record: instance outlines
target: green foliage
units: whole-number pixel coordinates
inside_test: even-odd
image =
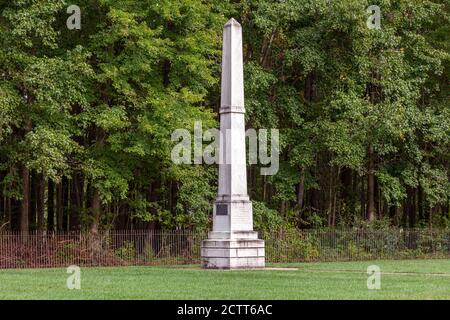
[[[405,199],[406,195],[405,191],[401,184],[400,179],[392,176],[385,172],[379,171],[377,174],[378,181],[380,185],[381,190],[383,190],[383,194],[388,204],[393,205],[399,206],[402,200]]]
[[[281,228],[283,224],[283,220],[280,216],[277,211],[266,207],[264,203],[256,201],[253,201],[252,206],[253,204],[253,221],[255,229],[261,232],[269,232],[275,230],[277,230]]]
[[[305,191],[321,189],[321,201],[329,202],[316,209],[315,213],[323,220],[328,214],[330,198],[336,192],[346,194],[348,198],[337,201],[338,208],[347,207],[353,222],[360,199],[349,195],[350,186],[341,184],[334,186],[333,176],[343,168],[353,170],[355,180],[373,170],[383,203],[390,207],[403,206],[407,198],[406,187],[421,188],[425,199],[421,204],[426,209],[449,203],[448,172],[449,136],[448,129],[449,115],[448,82],[449,62],[448,31],[448,3],[440,1],[423,1],[416,3],[405,1],[382,1],[371,3],[381,6],[382,28],[370,30],[366,25],[368,3],[364,1],[331,2],[316,0],[302,2],[265,0],[261,1],[243,1],[238,4],[243,23],[249,60],[246,66],[246,90],[249,109],[248,123],[258,127],[278,126],[282,134],[282,161],[278,175],[269,180],[275,191],[269,207],[295,206],[295,190],[303,174]],[[369,148],[373,148],[375,168],[368,170]],[[357,185],[361,194],[366,192],[363,185]]]
[[[134,242],[130,241],[125,241],[121,247],[115,250],[115,255],[119,258],[127,262],[132,262],[136,255]]]
[[[338,1],[251,0],[231,1],[176,0],[150,1],[81,0],[81,30],[67,30],[66,2],[59,0],[2,0],[0,4],[0,170],[1,198],[24,199],[22,170],[29,169],[32,179],[40,174],[57,183],[67,176],[70,186],[79,188],[80,199],[69,199],[69,206],[78,203],[84,228],[93,222],[114,223],[120,214],[139,226],[152,224],[157,228],[207,228],[216,191],[217,169],[206,165],[175,165],[171,160],[171,132],[182,127],[192,132],[195,121],[202,121],[204,129],[218,127],[218,115],[222,26],[232,15],[242,23],[244,35],[246,126],[250,128],[279,128],[281,141],[280,170],[274,177],[253,177],[249,192],[254,200],[255,226],[262,230],[271,230],[283,225],[317,228],[333,225],[358,226],[367,203],[367,176],[375,175],[378,217],[413,202],[422,215],[418,224],[431,223],[448,226],[450,139],[450,105],[448,81],[450,74],[449,8],[447,0],[407,1],[374,1],[381,7],[382,27],[377,30],[366,27],[368,2],[364,0]],[[94,195],[100,197],[102,213],[97,217],[90,208]],[[252,166],[253,176],[260,167]],[[345,179],[344,172],[350,172],[350,179]],[[76,186],[76,175],[82,183]]]

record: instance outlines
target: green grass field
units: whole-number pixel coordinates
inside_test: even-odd
[[[450,299],[450,260],[404,260],[402,261],[380,261],[320,263],[278,264],[277,267],[295,267],[299,270],[258,270],[236,271],[202,270],[198,266],[180,267],[137,267],[81,268],[81,290],[70,290],[66,288],[67,269],[28,269],[0,270],[0,299]],[[374,264],[380,266],[382,274],[381,279],[381,290],[367,290],[367,266]]]

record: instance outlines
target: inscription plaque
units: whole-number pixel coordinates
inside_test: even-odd
[[[216,215],[228,215],[228,205],[226,204],[217,204],[216,207]]]

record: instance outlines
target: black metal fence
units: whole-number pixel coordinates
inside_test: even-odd
[[[0,232],[0,268],[17,268],[62,267],[70,265],[89,266],[156,265],[201,264],[200,248],[202,240],[207,238],[207,232],[195,232],[187,230],[172,231],[134,230],[120,231],[101,231],[97,234],[83,232],[53,233],[33,232],[28,233],[12,232]],[[333,261],[385,259],[432,258],[450,258],[450,230],[404,230],[395,229],[382,231],[366,230],[292,230],[261,234],[266,243],[266,263],[280,263],[318,261]]]
[[[266,261],[271,262],[292,262],[370,260],[379,259],[395,259],[450,258],[450,230],[439,230],[419,229],[411,230],[391,229],[389,230],[331,230],[323,231],[317,230],[283,232],[279,232],[265,236],[266,244]]]

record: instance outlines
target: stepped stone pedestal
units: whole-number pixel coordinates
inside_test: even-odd
[[[245,126],[242,44],[242,27],[236,20],[232,19],[224,26],[223,37],[222,70],[221,89],[220,125],[219,178],[219,192],[213,210],[213,231],[209,233],[208,239],[202,242],[201,252],[204,268],[261,268],[265,266],[265,252],[264,241],[259,239],[257,232],[253,231],[253,225],[252,204],[247,194],[246,159]]]
[[[221,268],[225,269],[244,268],[263,268],[265,265],[265,246],[263,240],[258,239],[257,232],[253,231],[238,231],[230,233],[214,232],[209,233],[209,238],[203,241],[201,251],[204,262],[204,267],[209,268]]]

